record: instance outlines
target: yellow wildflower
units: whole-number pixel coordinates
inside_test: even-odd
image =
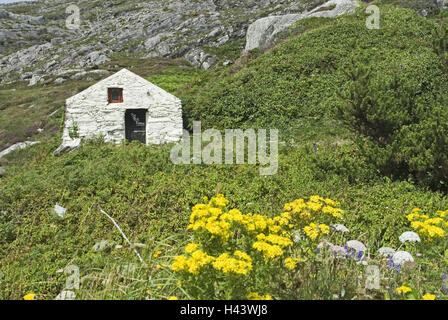
[[[225,273],[233,273],[238,274],[247,275],[250,270],[252,270],[252,261],[250,257],[242,252],[239,251],[234,255],[244,257],[244,260],[234,259],[236,258],[231,257],[228,253],[224,253],[217,258],[213,263],[213,267],[217,270],[219,270]]]
[[[329,226],[324,224],[320,224],[319,227],[319,228],[323,234],[329,234],[330,230],[330,227]]]
[[[247,254],[241,251],[238,250],[234,252],[234,255],[237,256],[237,257],[247,261],[251,261],[251,257]]]
[[[199,246],[199,244],[191,243],[189,243],[185,248],[185,252],[187,253],[191,253],[196,250]]]
[[[171,270],[177,272],[184,271],[196,275],[198,274],[200,269],[208,264],[209,264],[215,260],[215,258],[206,254],[206,253],[200,250],[197,250],[192,253],[191,257],[188,258],[184,256],[179,256],[175,257],[173,264],[171,266]]]
[[[401,286],[397,288],[396,287],[396,291],[400,294],[404,294],[408,293],[412,291],[412,288],[408,287],[404,285],[402,286]]]
[[[224,207],[230,202],[221,194],[219,194],[215,197],[214,197],[211,199],[209,204],[214,205],[218,207]]]
[[[268,236],[264,237],[264,241],[270,242],[270,243],[278,245],[282,247],[285,247],[290,246],[294,243],[288,238],[284,237],[273,234],[269,234]]]
[[[266,295],[262,296],[255,292],[252,292],[247,295],[248,299],[253,300],[272,300],[272,297],[270,295]]]
[[[335,207],[339,205],[339,202],[337,202],[331,199],[327,198],[326,200],[325,198],[325,203],[328,205]]]
[[[343,214],[344,211],[342,209],[331,207],[333,206],[327,206],[322,209],[322,212],[330,215],[336,218],[342,218]]]
[[[253,248],[263,253],[264,258],[266,261],[269,260],[273,259],[279,256],[283,255],[283,250],[277,245],[272,245],[264,241],[257,241],[253,243]]]
[[[314,211],[318,211],[322,206],[322,203],[309,201],[308,203],[307,201],[307,204],[308,208]]]
[[[25,300],[35,300],[36,295],[34,293],[30,293],[26,295],[22,298]]]
[[[430,294],[429,293],[425,294],[422,298],[422,300],[434,300],[436,299],[436,295]]]
[[[155,259],[159,257],[162,253],[162,250],[158,250],[153,254],[153,258]]]
[[[322,202],[326,200],[324,199],[318,195],[315,195],[310,197],[310,202]]]
[[[315,240],[319,235],[319,230],[318,226],[314,223],[310,223],[310,225],[304,227],[304,230],[306,234],[311,240]]]
[[[296,266],[299,260],[298,258],[286,258],[285,261],[285,265],[288,269],[293,270]]]

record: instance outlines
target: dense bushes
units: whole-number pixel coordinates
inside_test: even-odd
[[[192,94],[186,92],[182,97],[186,114],[190,120],[202,120],[205,126],[223,128],[273,126],[280,128],[286,128],[299,119],[306,117],[332,116],[338,103],[337,93],[346,90],[349,84],[348,78],[345,72],[351,64],[352,59],[361,59],[366,67],[372,67],[378,75],[376,88],[380,97],[385,98],[391,88],[380,85],[383,78],[390,84],[394,76],[399,83],[405,81],[411,94],[425,99],[448,85],[442,71],[443,67],[440,59],[432,50],[432,36],[437,30],[436,24],[412,11],[389,6],[381,6],[381,28],[377,30],[370,30],[365,27],[366,13],[359,9],[356,14],[340,17],[336,19],[316,18],[299,21],[291,30],[292,37],[250,62],[242,69],[233,74],[230,70],[226,75],[220,74],[218,78],[207,82],[198,82],[199,90],[191,90]]]
[[[354,62],[346,73],[350,80],[348,89],[339,94],[343,103],[338,106],[338,115],[358,136],[357,142],[363,155],[384,174],[398,178],[406,178],[410,174],[420,183],[433,188],[447,190],[448,174],[448,146],[447,142],[448,132],[448,122],[447,101],[443,94],[446,89],[444,78],[440,73],[439,64],[435,60],[420,61],[419,65],[411,64],[407,65],[403,60],[395,66],[392,73],[387,73],[380,69],[375,69],[361,62]]]

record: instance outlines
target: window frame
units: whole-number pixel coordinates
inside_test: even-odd
[[[108,88],[108,102],[111,103],[123,103],[123,88]],[[119,92],[118,100],[112,100],[112,94],[113,90],[118,90]]]

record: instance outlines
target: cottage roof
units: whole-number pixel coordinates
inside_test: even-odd
[[[66,100],[67,103],[80,96],[85,96],[91,94],[95,94],[96,90],[106,84],[110,84],[110,86],[123,87],[127,85],[135,86],[136,84],[146,88],[151,94],[156,94],[160,96],[164,96],[169,100],[180,100],[175,96],[171,94],[147,80],[134,73],[130,71],[125,68],[100,81],[71,97]]]

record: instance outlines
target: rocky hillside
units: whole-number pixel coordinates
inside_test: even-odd
[[[196,67],[207,69],[218,61],[218,57],[208,53],[210,48],[219,47],[231,41],[244,40],[249,25],[262,17],[273,15],[297,14],[317,7],[326,1],[320,0],[269,0],[257,1],[253,0],[241,1],[230,0],[220,1],[213,0],[201,1],[193,0],[171,1],[130,1],[114,0],[78,1],[77,5],[80,10],[80,27],[72,30],[73,20],[69,20],[73,12],[68,9],[72,1],[64,0],[19,3],[0,6],[0,83],[22,80],[29,80],[33,84],[50,79],[61,82],[70,75],[82,73],[86,68],[95,67],[108,61],[113,54],[131,54],[140,57],[151,57],[158,56],[175,58],[184,57]],[[70,29],[66,25],[67,18],[70,23]]]
[[[108,61],[115,55],[130,55],[142,58],[155,57],[184,58],[197,68],[207,69],[216,64],[232,64],[232,60],[216,54],[216,48],[233,43],[242,51],[271,46],[274,40],[293,23],[304,18],[314,16],[335,17],[359,5],[356,0],[261,0],[247,0],[243,1],[229,0],[180,0],[168,2],[157,0],[144,1],[102,0],[83,0],[76,3],[79,10],[79,27],[74,26],[78,20],[70,18],[77,14],[70,6],[74,2],[67,0],[41,0],[37,1],[0,5],[0,83],[8,83],[22,80],[29,81],[30,85],[53,82],[60,83],[71,77],[76,79],[88,75],[85,70],[94,69]],[[423,16],[444,5],[444,0],[421,1],[415,0],[396,0],[398,4],[416,8]],[[104,71],[94,71],[100,74]]]

